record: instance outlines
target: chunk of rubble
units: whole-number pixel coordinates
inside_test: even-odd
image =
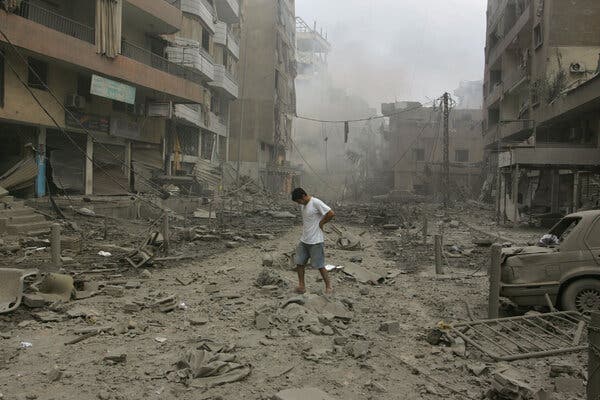
[[[518,371],[511,369],[507,369],[494,372],[492,376],[492,388],[487,393],[487,398],[490,399],[517,400],[525,400],[534,398],[535,392],[533,388],[528,383],[524,382],[520,379],[522,375]]]
[[[342,271],[346,274],[351,276],[356,279],[359,283],[376,285],[381,284],[385,282],[385,278],[383,275],[376,272],[357,265],[349,264]]]

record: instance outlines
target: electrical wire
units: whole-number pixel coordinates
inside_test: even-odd
[[[129,189],[124,186],[105,171],[103,167],[93,160],[93,158],[88,156],[86,151],[80,147],[76,140],[67,132],[65,131],[42,103],[37,96],[16,70],[10,61],[4,56],[4,61],[9,68],[15,75],[19,81],[31,95],[36,103],[39,105],[42,110],[54,124],[69,140],[75,147],[78,150],[97,167],[114,181],[119,187],[129,193]],[[146,202],[154,207],[161,209],[162,208],[148,200],[135,195],[139,199]]]
[[[428,105],[432,105],[434,101],[429,101],[429,102],[421,104],[418,106],[412,108],[402,109],[397,112],[384,115],[367,117],[363,118],[342,120],[330,120],[320,119],[302,116],[297,115],[293,116],[297,119],[323,123],[339,123],[362,122],[375,120],[382,119],[399,115],[420,109]]]
[[[52,90],[41,78],[35,69],[31,67],[20,51],[10,40],[2,29],[0,29],[0,34],[6,41],[10,45],[12,49],[24,63],[27,67],[29,72],[33,73],[37,80],[41,83],[44,88],[69,116],[73,118],[81,127],[85,134],[89,135],[92,139],[94,143],[99,145],[110,154],[113,158],[124,166],[127,170],[131,170],[133,174],[140,178],[148,184],[150,188],[154,189],[158,195],[163,195],[163,190],[159,186],[134,170],[123,161],[109,148],[102,143],[96,140],[93,134],[83,126],[83,125],[75,116],[58,98]],[[44,109],[45,113],[50,117],[54,124],[58,127],[61,132],[68,135],[56,121],[55,119],[50,116],[48,112]],[[31,95],[35,97],[34,93],[30,90],[28,85],[25,85]],[[115,183],[119,184],[116,180],[103,170]],[[36,99],[36,101],[40,107],[44,108],[42,104]],[[125,191],[129,193],[130,189],[124,188]],[[18,77],[18,75],[12,67],[11,69]],[[92,161],[87,155],[85,152],[86,157]],[[19,80],[23,83],[22,79]],[[118,185],[122,188],[122,185]]]

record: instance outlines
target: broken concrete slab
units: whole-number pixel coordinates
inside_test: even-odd
[[[583,380],[577,378],[566,376],[560,376],[555,378],[554,383],[554,388],[557,393],[570,394],[584,393],[585,388]]]
[[[278,392],[272,399],[275,400],[335,400],[335,398],[330,396],[323,391],[317,388],[303,388],[299,389],[289,389]]]
[[[386,321],[381,324],[379,330],[383,332],[385,332],[389,334],[395,334],[399,333],[400,329],[400,326],[398,321]]]
[[[345,321],[349,321],[353,318],[354,314],[346,308],[341,301],[326,298],[326,297],[311,294],[306,296],[305,307],[310,310],[319,314],[329,314],[333,316],[333,318],[339,319]]]
[[[361,266],[350,264],[341,269],[344,273],[351,276],[361,283],[368,284],[366,283],[375,285],[384,283],[385,279],[383,275],[367,269]]]

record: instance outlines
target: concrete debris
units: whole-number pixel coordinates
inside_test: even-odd
[[[396,334],[400,332],[400,326],[398,321],[387,321],[383,323],[380,326],[379,330],[383,332],[385,332],[389,334]]]
[[[256,286],[261,287],[272,285],[278,286],[279,287],[284,288],[288,286],[286,281],[275,271],[271,269],[264,268],[259,274],[256,280]]]
[[[342,268],[342,272],[353,277],[359,282],[365,284],[373,284],[371,285],[383,284],[385,281],[385,277],[382,275],[358,265],[350,264]]]
[[[520,380],[522,378],[518,372],[512,369],[507,369],[494,372],[492,376],[492,387],[486,394],[487,398],[493,400],[527,400],[532,399],[535,393],[534,389],[528,384]]]
[[[582,394],[585,392],[585,388],[584,381],[580,379],[568,376],[560,376],[555,378],[554,382],[554,386],[555,392],[565,394]]]
[[[69,302],[75,291],[73,277],[65,274],[51,273],[44,275],[40,282],[31,285],[38,290],[40,295],[52,302],[56,301]]]

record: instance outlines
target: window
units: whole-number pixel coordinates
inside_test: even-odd
[[[91,89],[91,77],[89,76],[82,75],[78,75],[77,82],[77,94],[86,98],[87,101],[91,100],[90,87]]]
[[[202,27],[202,46],[208,53],[210,50],[210,34],[208,30],[206,28]]]
[[[46,62],[29,57],[28,60],[28,86],[39,89],[46,90],[46,86],[48,85],[47,79],[48,73],[48,65]]]
[[[229,65],[228,54],[226,49],[223,49],[223,65],[227,68]]]
[[[425,149],[420,148],[412,150],[414,151],[414,161],[425,161]]]
[[[536,49],[540,47],[543,43],[543,31],[542,26],[541,24],[537,24],[534,28],[534,46]]]
[[[135,111],[135,105],[122,102],[114,100],[112,100],[112,110],[117,112],[130,113],[134,113]]]
[[[0,53],[0,107],[4,107],[5,82],[4,75],[4,54],[1,50]]]
[[[590,248],[591,249],[595,250],[600,249],[600,219],[597,219],[594,224],[589,233],[587,237],[587,243]]]
[[[455,150],[455,161],[458,162],[469,162],[469,150],[459,149],[461,150]]]

